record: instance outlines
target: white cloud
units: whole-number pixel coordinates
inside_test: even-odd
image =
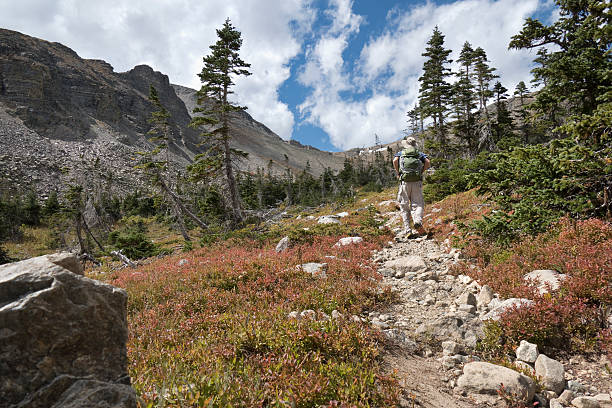
[[[147,64],[169,76],[172,82],[196,88],[200,86],[197,74],[202,69],[202,57],[209,53],[209,46],[217,40],[216,31],[228,16],[244,38],[241,55],[245,61],[251,63],[253,75],[246,80],[238,79],[235,97],[239,103],[249,106],[249,113],[286,139],[290,138],[294,120],[293,115],[287,106],[279,100],[277,90],[289,76],[288,64],[301,50],[301,36],[308,32],[314,16],[309,0],[154,0],[101,0],[95,1],[69,0],[0,0],[0,26],[51,41],[57,41],[75,50],[81,57],[103,59],[112,64],[116,71],[126,71],[139,64]]]
[[[502,83],[512,92],[516,84],[522,80],[528,82],[534,52],[507,49],[511,36],[519,33],[525,18],[534,14],[538,8],[549,9],[549,5],[533,0],[466,0],[442,5],[429,2],[405,11],[394,9],[388,13],[388,29],[377,37],[372,37],[362,49],[357,69],[353,72],[339,69],[327,69],[322,58],[316,53],[309,54],[308,65],[302,76],[303,83],[313,87],[313,92],[300,107],[307,121],[321,127],[329,134],[334,145],[343,148],[347,148],[372,144],[374,132],[385,142],[398,139],[407,126],[406,113],[416,102],[418,91],[418,79],[425,58],[421,56],[436,24],[445,36],[445,47],[453,50],[451,58],[456,59],[464,42],[469,41],[473,46],[485,49],[492,66],[497,68]],[[348,87],[337,84],[349,84],[354,92],[369,92],[370,96],[364,99],[348,99],[341,97],[340,91],[346,91]],[[350,39],[351,30],[338,31],[335,24],[325,35],[341,40]],[[341,59],[343,47],[335,47],[334,67],[342,67],[347,63]],[[321,40],[316,47],[325,45]]]

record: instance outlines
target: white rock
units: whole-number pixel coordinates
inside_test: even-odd
[[[550,287],[553,291],[559,289],[561,281],[566,278],[566,275],[558,273],[557,271],[551,270],[535,270],[524,275],[523,278],[526,281],[534,281],[537,285],[538,291],[542,294],[548,292],[548,284]]]
[[[476,306],[468,304],[460,304],[458,308],[459,311],[468,313],[473,314],[476,312]]]
[[[564,407],[558,399],[551,399],[549,402],[549,408],[564,408]]]
[[[289,248],[290,242],[290,238],[287,236],[286,236],[280,240],[277,245],[275,250],[276,250],[277,253],[279,253],[283,252]]]
[[[361,237],[344,237],[339,240],[334,246],[335,247],[339,247],[348,245],[355,244],[363,242],[363,238]]]
[[[341,212],[335,215],[338,217],[343,218],[348,216],[350,214],[347,212]]]
[[[443,341],[442,343],[443,355],[449,356],[459,354],[463,352],[463,347],[454,341]]]
[[[288,318],[293,319],[294,319],[298,318],[299,314],[297,311],[293,311],[288,314]]]
[[[529,363],[535,363],[536,360],[539,354],[538,352],[537,345],[528,342],[522,339],[519,346],[516,350],[516,355],[517,359]]]
[[[340,220],[339,220],[333,216],[323,216],[318,219],[318,224],[339,224],[341,223]]]
[[[466,275],[460,275],[456,277],[462,284],[467,285],[471,283],[472,282],[472,278]]]
[[[415,255],[408,256],[399,258],[385,262],[384,267],[389,268],[393,268],[397,270],[401,270],[404,272],[422,272],[427,269],[427,266],[423,258],[423,257]]]
[[[340,319],[344,316],[341,313],[336,310],[333,310],[331,314],[332,318],[332,319],[336,320],[339,319]]]
[[[178,266],[181,266],[189,264],[189,261],[186,259],[181,259],[180,261],[179,259]]]
[[[509,394],[515,395],[526,402],[532,402],[535,392],[535,384],[532,379],[511,369],[489,363],[481,362],[474,362],[465,364],[463,374],[458,380],[457,384],[458,390],[469,394],[483,394],[496,395],[502,383]]]
[[[540,354],[537,358],[535,365],[536,375],[541,378],[541,381],[544,388],[556,392],[557,394],[561,394],[565,388],[565,373],[563,365],[559,362],[550,358],[543,354]]]
[[[528,306],[533,304],[533,300],[516,298],[511,298],[505,300],[501,302],[489,312],[481,317],[482,320],[498,320],[503,312],[510,308],[514,306],[528,305]],[[488,307],[492,307],[490,303]],[[490,302],[493,303],[494,301]]]
[[[305,263],[297,267],[305,272],[310,274],[314,277],[318,277],[325,278],[328,265],[327,263]]]

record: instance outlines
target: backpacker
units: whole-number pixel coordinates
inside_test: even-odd
[[[407,182],[422,181],[423,163],[420,158],[420,154],[414,146],[409,146],[401,152],[399,161],[400,179],[402,181]]]

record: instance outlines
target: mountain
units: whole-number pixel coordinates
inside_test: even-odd
[[[104,61],[83,59],[65,45],[35,38],[13,31],[0,29],[0,191],[22,191],[33,188],[43,195],[55,189],[62,190],[66,184],[75,183],[121,193],[145,186],[145,181],[139,177],[133,168],[139,152],[151,148],[145,137],[150,128],[149,119],[154,106],[148,101],[149,85],[156,86],[161,102],[171,114],[171,139],[169,146],[174,167],[182,169],[204,150],[198,131],[188,126],[195,101],[195,90],[171,84],[167,76],[145,65],[139,65],[126,72],[116,73],[112,66]],[[278,174],[289,168],[295,173],[304,170],[309,163],[313,175],[318,175],[327,167],[336,170],[342,167],[344,154],[325,152],[294,142],[286,142],[245,112],[235,113],[231,122],[233,146],[250,154],[250,158],[240,165],[246,171],[254,172],[260,167]]]

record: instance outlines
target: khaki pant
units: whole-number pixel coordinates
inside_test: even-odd
[[[399,188],[397,199],[399,203],[401,215],[406,229],[411,228],[410,220],[412,219],[413,224],[422,224],[424,204],[422,181],[418,181],[414,182],[401,182]]]

